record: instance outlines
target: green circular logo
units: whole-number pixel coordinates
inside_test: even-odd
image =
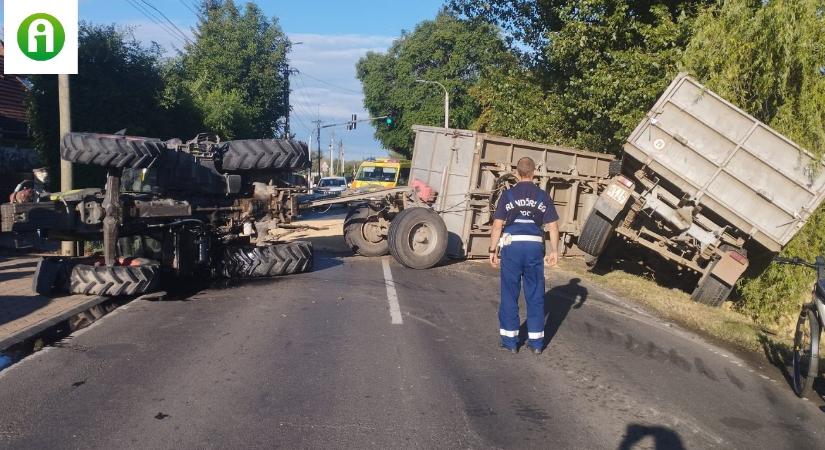
[[[17,39],[19,47],[24,54],[31,59],[38,61],[45,61],[54,58],[62,49],[65,43],[65,32],[61,23],[54,17],[48,14],[42,13],[38,13],[30,16],[25,19],[20,26],[17,33]]]

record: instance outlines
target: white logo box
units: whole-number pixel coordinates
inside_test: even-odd
[[[28,75],[33,74],[78,74],[78,0],[3,0],[4,46],[4,74]],[[18,30],[25,18],[38,13],[45,13],[54,17],[62,24],[65,34],[65,42],[61,52],[51,59],[44,61],[37,61],[30,58],[21,51],[18,44]]]

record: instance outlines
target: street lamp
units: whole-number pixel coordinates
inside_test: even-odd
[[[421,83],[432,84],[437,85],[443,89],[445,94],[444,107],[444,128],[449,128],[449,95],[448,91],[444,85],[440,83],[435,81],[431,81],[427,80],[418,79],[414,82]]]

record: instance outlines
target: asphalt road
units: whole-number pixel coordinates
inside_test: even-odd
[[[825,415],[816,402],[796,399],[777,371],[757,371],[735,356],[560,273],[553,273],[548,297],[550,345],[544,355],[508,354],[497,350],[497,273],[481,263],[460,263],[422,272],[405,269],[393,261],[318,254],[314,273],[203,291],[183,301],[133,302],[90,327],[0,373],[0,448],[15,448],[575,448],[824,448]],[[383,264],[393,279],[388,290]]]

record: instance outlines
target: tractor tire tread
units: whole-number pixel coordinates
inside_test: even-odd
[[[249,139],[230,141],[222,144],[221,155],[221,168],[225,171],[277,170],[298,170],[310,168],[309,148],[305,143],[296,140],[286,139]]]
[[[92,165],[110,168],[132,168],[139,169],[149,167],[161,154],[166,148],[166,144],[158,139],[126,136],[76,132],[66,134],[61,141],[60,155],[64,160],[74,163]]]
[[[96,295],[105,296],[138,295],[152,292],[157,289],[160,279],[160,267],[154,264],[135,266],[94,266],[82,264],[73,266],[69,280],[69,292],[73,294]]]
[[[301,241],[275,244],[265,246],[256,247],[250,246],[236,246],[224,248],[220,269],[220,275],[227,278],[256,278],[281,276],[307,272],[312,269],[313,259],[313,248],[311,242]]]

